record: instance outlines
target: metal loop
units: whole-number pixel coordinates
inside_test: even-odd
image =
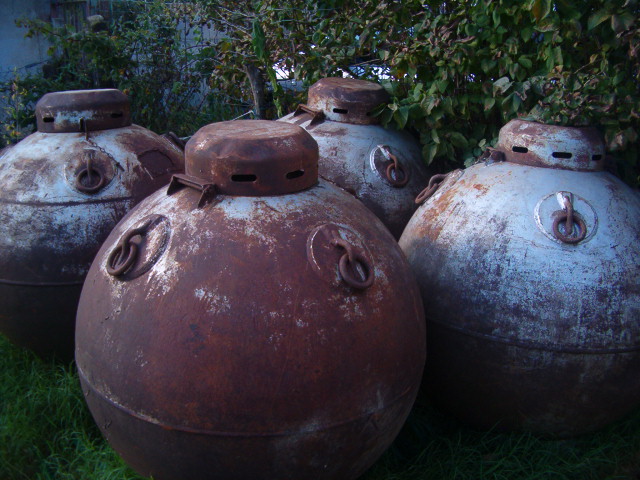
[[[559,210],[553,213],[554,219],[552,227],[553,232],[557,239],[565,243],[575,244],[583,240],[586,236],[587,230],[585,222],[579,215],[575,213],[572,202],[571,197],[563,195],[563,200],[564,210]],[[564,221],[564,233],[560,232],[559,226]],[[574,227],[577,227],[578,231],[576,235],[573,235]]]
[[[138,247],[134,242],[125,246],[118,244],[116,247],[111,253],[108,258],[106,268],[108,273],[113,276],[121,276],[133,265],[137,257],[138,251]],[[125,256],[125,250],[128,250],[127,254]]]
[[[86,193],[94,193],[101,189],[105,185],[106,181],[105,176],[101,169],[93,167],[93,153],[88,153],[87,156],[86,166],[77,173],[75,180],[75,188],[80,191]],[[93,173],[97,174],[98,179],[96,183],[93,182]],[[82,182],[85,177],[87,178],[87,186]]]
[[[566,228],[569,220],[569,213],[564,211],[559,210],[553,214],[555,216],[552,227],[553,232],[557,239],[565,243],[572,244],[578,243],[586,238],[587,231],[586,224],[582,218],[576,214],[573,214],[573,218],[571,222],[571,229]],[[559,225],[563,222],[565,222],[565,233],[560,232]],[[573,233],[574,227],[577,227],[578,231],[574,237]]]
[[[106,181],[105,175],[103,174],[101,170],[93,167],[88,164],[84,169],[80,170],[76,176],[75,181],[75,188],[80,191],[86,193],[94,193],[98,191],[105,185]],[[93,179],[92,172],[98,176],[97,183],[93,184]],[[83,180],[86,176],[88,180],[88,185],[83,185]]]
[[[118,244],[108,256],[106,265],[107,273],[113,276],[120,276],[130,269],[136,261],[139,249],[137,244],[132,242],[133,237],[138,236],[144,237],[151,222],[147,221],[141,226],[130,230],[124,235]]]
[[[353,249],[353,245],[341,238],[335,238],[331,241],[333,245],[343,248],[345,252],[341,257],[339,261],[339,272],[344,282],[351,287],[357,289],[365,289],[371,286],[374,280],[374,276],[371,267],[365,257]],[[358,262],[364,271],[364,279],[357,278],[355,266]]]
[[[392,162],[387,166],[386,171],[386,175],[387,179],[392,186],[398,188],[404,187],[409,181],[409,176],[395,156],[388,151],[388,155]],[[394,170],[396,173],[394,178],[393,174]]]
[[[415,199],[415,204],[421,204],[433,195],[444,181],[452,172],[445,174],[437,174],[432,176],[429,181],[428,185]]]

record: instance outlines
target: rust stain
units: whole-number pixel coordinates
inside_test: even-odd
[[[72,358],[76,306],[83,281],[91,263],[102,243],[119,220],[138,202],[168,182],[172,173],[183,169],[183,154],[168,141],[138,126],[121,126],[122,116],[110,116],[126,106],[120,94],[110,90],[50,94],[39,101],[39,118],[54,118],[44,123],[56,133],[36,132],[5,152],[0,170],[0,178],[3,188],[0,198],[0,328],[15,343],[32,349],[42,356],[58,356],[64,359]],[[106,124],[95,123],[101,130],[90,128],[85,132],[66,131],[60,119],[77,118],[78,109],[86,108],[105,113]],[[156,166],[157,157],[143,162],[138,154],[142,145],[142,151],[153,151],[170,160]],[[114,98],[116,105],[109,105],[108,100]],[[82,110],[86,120],[90,120],[86,110]]]
[[[535,431],[542,434],[568,436],[598,429],[625,414],[640,403],[640,378],[636,375],[640,360],[640,272],[637,267],[640,262],[640,202],[635,193],[612,175],[597,171],[577,171],[572,168],[542,168],[507,161],[471,166],[457,182],[445,181],[435,194],[420,207],[407,226],[399,242],[419,281],[428,320],[430,361],[427,366],[424,391],[437,404],[477,427]],[[547,235],[537,221],[552,225],[551,212],[559,209],[558,192],[570,192],[592,235],[580,243],[567,244]],[[549,199],[548,212],[536,219],[537,210],[544,199]]]
[[[99,425],[110,419],[111,427],[102,431],[116,450],[140,473],[166,479],[206,479],[214,470],[226,478],[272,479],[277,478],[356,478],[381,454],[398,432],[416,396],[425,358],[425,324],[418,288],[404,256],[388,231],[360,202],[316,176],[305,189],[264,195],[264,185],[256,185],[252,195],[219,194],[216,201],[198,206],[201,193],[194,184],[156,193],[145,200],[114,229],[93,262],[78,310],[77,363],[89,406]],[[147,253],[120,276],[109,275],[106,265],[111,254],[148,216],[161,216],[169,232],[163,252],[156,256],[144,242],[160,243],[152,231],[132,239]],[[193,173],[196,166],[207,173],[201,181],[211,181],[234,164],[221,162],[214,156],[231,153],[218,143],[241,143],[232,135],[205,135],[207,129],[194,135],[187,146],[187,171]],[[250,135],[255,148],[265,145],[263,163],[272,164],[275,171],[298,159],[294,156],[273,159],[278,134],[290,139],[288,126],[270,135]],[[365,261],[374,279],[367,288],[355,288],[343,279],[339,264],[351,247],[356,275]],[[139,263],[153,258],[154,263],[146,272],[133,278]],[[305,136],[292,136],[305,153]],[[200,151],[212,154],[206,169]],[[239,120],[231,124],[245,132]],[[314,172],[313,165],[305,164],[305,171]],[[258,165],[256,171],[265,171],[267,165]],[[236,161],[246,164],[244,155]]]

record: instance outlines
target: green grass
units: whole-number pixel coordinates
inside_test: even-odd
[[[505,434],[473,431],[427,406],[416,406],[403,430],[392,446],[361,480],[476,480],[593,479],[640,480],[640,409],[621,421],[597,433],[572,439],[548,440],[529,434]],[[12,346],[0,335],[0,480],[57,480],[61,479],[104,480],[128,480],[141,479],[121,461],[105,442],[92,420],[83,400],[73,365],[62,365],[44,362],[29,353]]]
[[[0,335],[0,480],[56,480],[77,479],[124,480],[141,478],[126,466],[106,443],[94,423],[84,401],[73,365],[61,365],[42,361],[29,352],[15,347]]]

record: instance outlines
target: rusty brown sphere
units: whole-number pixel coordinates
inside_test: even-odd
[[[419,291],[404,256],[386,228],[364,206],[349,195],[317,177],[317,145],[302,128],[284,123],[260,121],[237,121],[208,125],[196,133],[186,145],[186,175],[176,175],[169,188],[160,190],[141,203],[114,229],[95,259],[82,294],[77,319],[76,358],[83,391],[96,422],[114,449],[140,474],[161,480],[194,479],[354,479],[366,470],[391,443],[407,417],[418,389],[425,359],[425,326]]]
[[[56,92],[44,95],[36,106],[38,131],[0,154],[0,301],[0,331],[16,344],[29,348],[43,356],[57,356],[63,359],[72,359],[75,315],[84,278],[97,251],[113,227],[132,206],[170,180],[171,174],[183,170],[183,152],[170,142],[148,130],[131,123],[128,98],[117,89]]]

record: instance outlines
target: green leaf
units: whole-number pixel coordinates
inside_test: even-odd
[[[396,110],[394,114],[394,119],[399,130],[405,127],[409,117],[410,110],[410,106],[402,106]]]
[[[611,17],[609,13],[604,10],[600,10],[589,17],[588,22],[588,30],[591,30],[597,26]]]
[[[479,27],[483,27],[488,26],[489,22],[489,17],[485,14],[481,14],[476,17],[476,22]]]
[[[524,43],[525,42],[530,41],[532,38],[533,33],[533,29],[529,27],[525,27],[527,28],[523,28],[520,32],[521,37]]]
[[[550,0],[534,0],[531,10],[537,22],[539,22],[546,17],[547,17],[550,12],[551,8],[551,4]]]
[[[422,150],[422,154],[425,161],[427,165],[430,165],[433,161],[437,153],[438,148],[439,147],[435,144],[430,143],[430,144],[425,145]]]
[[[484,73],[487,73],[495,67],[497,63],[495,60],[488,59],[484,58],[485,59],[482,59],[480,64],[482,69]]]
[[[487,97],[489,98],[485,98],[484,102],[484,110],[487,111],[491,110],[494,106],[496,101],[495,98],[491,97]]]
[[[253,22],[252,27],[252,37],[251,41],[253,48],[254,52],[258,58],[263,61],[267,61],[265,34],[259,19],[256,18]]]
[[[500,24],[500,13],[499,8],[497,5],[492,14],[492,18],[494,23],[494,26],[499,26]]]
[[[630,12],[625,12],[619,15],[613,15],[611,18],[611,26],[615,33],[620,33],[628,29],[634,24],[635,18]]]
[[[457,148],[463,149],[468,147],[468,143],[465,137],[461,133],[457,132],[451,132],[453,133],[449,134],[449,139],[451,143],[452,144]]]
[[[563,65],[563,58],[562,49],[559,45],[553,49],[553,58],[555,62],[556,65]]]
[[[455,115],[453,109],[453,101],[451,97],[447,97],[443,98],[442,103],[443,108],[446,113],[452,116]]]
[[[522,57],[519,57],[518,62],[520,65],[527,69],[531,69],[533,64],[531,60],[528,58],[524,56],[520,56]]]
[[[540,32],[548,32],[555,31],[559,28],[558,27],[557,23],[551,18],[546,18],[536,25],[536,30]]]
[[[510,77],[501,77],[493,83],[494,91],[495,92],[499,92],[503,94],[511,87],[512,83],[509,78]]]

